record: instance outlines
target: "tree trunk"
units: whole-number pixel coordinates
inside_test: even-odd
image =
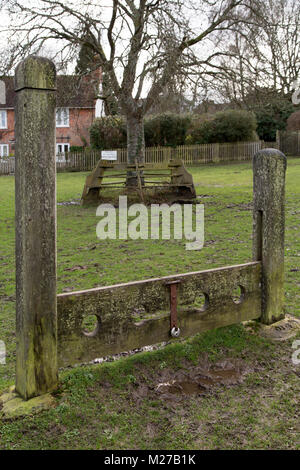
[[[127,119],[127,148],[128,154],[127,159],[127,163],[134,164],[138,161],[140,163],[144,163],[145,159],[145,150],[144,127],[144,120],[142,116],[128,116]],[[127,186],[138,186],[136,171],[129,171],[127,174]]]

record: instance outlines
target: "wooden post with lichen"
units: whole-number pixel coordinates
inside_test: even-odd
[[[30,56],[18,65],[15,75],[15,89],[17,97],[16,110],[16,168],[15,172],[16,194],[16,323],[17,346],[16,367],[16,392],[26,400],[55,390],[57,386],[57,325],[56,302],[56,188],[55,143],[56,70],[54,64],[47,59],[35,56]]]
[[[271,324],[284,318],[284,242],[285,220],[285,176],[287,163],[285,155],[281,152],[275,149],[264,149],[256,153],[253,160],[253,190],[254,196],[253,219],[253,255],[254,261],[262,261],[262,311],[261,322],[267,324]]]

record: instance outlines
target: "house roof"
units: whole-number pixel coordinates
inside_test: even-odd
[[[95,73],[82,77],[71,75],[57,75],[57,107],[82,108],[95,108],[95,102],[98,90],[99,90],[100,78],[99,74]],[[16,103],[16,94],[14,90],[14,77],[2,77],[1,80],[5,83],[6,91],[6,103],[4,104],[0,101],[0,109],[9,108],[14,108]]]

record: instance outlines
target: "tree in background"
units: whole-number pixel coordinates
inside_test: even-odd
[[[105,115],[108,116],[112,115],[114,116],[120,114],[120,109],[117,98],[116,97],[112,88],[110,85],[110,81],[109,76],[106,71],[103,71],[102,76],[102,94],[101,99],[105,100],[104,101],[104,103]]]
[[[294,107],[290,99],[284,97],[278,98],[277,96],[275,100],[270,98],[264,104],[260,105],[253,106],[252,108],[255,114],[257,122],[257,132],[260,139],[271,142],[276,140],[276,130],[286,130],[287,121],[290,116],[294,111]]]
[[[257,14],[256,19],[251,28],[244,32],[242,24],[237,25],[236,31],[231,33],[229,39],[227,30],[220,34],[218,41],[222,40],[226,45],[228,54],[221,57],[220,64],[220,71],[209,84],[221,101],[225,101],[238,108],[252,109],[252,105],[263,99],[265,104],[270,100],[274,103],[274,95],[289,98],[292,91],[294,81],[300,76],[300,5],[299,0],[267,0],[257,5]],[[263,89],[269,93],[262,93]]]
[[[14,59],[16,60],[40,49],[49,39],[61,40],[59,52],[75,56],[83,44],[93,52],[97,58],[96,67],[101,67],[117,100],[120,111],[126,118],[128,161],[144,160],[144,116],[157,101],[169,83],[177,76],[192,80],[197,74],[211,76],[218,73],[220,57],[229,52],[223,50],[222,44],[212,46],[212,40],[218,36],[222,30],[232,31],[237,29],[237,25],[243,24],[243,35],[252,26],[260,1],[256,0],[182,0],[111,0],[105,5],[99,0],[89,0],[89,2],[41,0],[37,3],[18,0],[6,0],[2,3],[12,20],[9,30],[10,36],[18,39],[15,43]],[[137,179],[131,178],[132,182],[137,185]],[[197,45],[202,48],[197,50]]]
[[[83,76],[91,73],[99,62],[99,58],[97,54],[88,46],[92,39],[89,32],[89,29],[87,29],[82,36],[83,43],[81,44],[76,65],[75,70],[75,75]],[[109,83],[109,77],[105,71],[102,72],[101,91],[101,98],[104,102],[105,115],[115,115],[119,114],[118,102],[111,87]]]
[[[96,58],[95,53],[89,46],[89,42],[90,42],[92,38],[88,28],[86,26],[86,30],[82,33],[82,40],[79,52],[75,69],[75,75],[85,75],[89,73],[94,70],[95,66],[95,62]]]

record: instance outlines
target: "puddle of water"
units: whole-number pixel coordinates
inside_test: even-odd
[[[218,383],[222,384],[227,383],[234,383],[238,382],[241,376],[241,373],[235,369],[220,369],[218,370],[210,370],[209,373],[209,377],[213,383]]]
[[[80,205],[80,201],[66,201],[64,202],[57,202],[57,206],[63,206],[76,205]]]
[[[173,385],[168,388],[168,392],[174,394],[185,394],[187,395],[203,393],[206,389],[198,383],[194,382],[175,382]]]
[[[175,380],[158,384],[156,391],[160,393],[181,394],[190,395],[203,393],[218,385],[226,385],[239,383],[241,378],[241,373],[234,369],[220,369],[216,370],[211,370],[199,373],[192,380],[189,376],[183,380],[179,378]]]

